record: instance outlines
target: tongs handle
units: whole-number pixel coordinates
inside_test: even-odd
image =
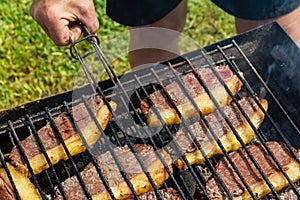
[[[91,86],[92,86],[95,92],[98,86],[98,82],[95,79],[93,75],[87,66],[84,60],[84,58],[94,53],[96,53],[98,57],[101,61],[104,67],[106,72],[110,78],[113,82],[115,84],[117,83],[118,79],[110,64],[104,54],[99,45],[100,45],[100,41],[97,35],[91,34],[87,27],[84,24],[80,23],[82,27],[83,32],[85,36],[75,41],[70,37],[70,41],[71,43],[70,48],[70,52],[73,58],[74,58],[80,61],[80,63]],[[77,47],[78,42],[79,43],[83,41],[88,41],[93,47],[94,49],[95,50],[84,55],[81,55]]]
[[[100,41],[98,37],[98,36],[91,34],[87,27],[83,24],[79,22],[76,22],[76,24],[81,26],[84,34],[85,36],[80,39],[74,41],[71,35],[69,39],[71,44],[70,47],[70,52],[72,57],[78,60],[79,59],[78,56],[79,52],[76,51],[75,45],[83,41],[90,41],[92,44],[93,42],[96,43],[98,45],[100,45]],[[82,56],[81,54],[81,57],[84,58],[93,53],[95,52],[90,52],[86,54]],[[73,51],[74,49],[75,53]]]

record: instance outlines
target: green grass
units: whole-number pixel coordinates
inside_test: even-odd
[[[69,47],[57,47],[48,37],[35,21],[29,16],[29,8],[32,0],[26,0],[12,1],[4,0],[1,5],[0,12],[0,27],[1,27],[0,40],[0,110],[6,109],[48,96],[70,90],[74,87],[74,83],[80,71],[80,66],[78,62],[70,57]],[[190,51],[196,48],[205,46],[207,45],[234,35],[235,34],[233,18],[219,9],[208,0],[189,0],[189,11],[187,21],[184,32],[184,38],[182,46],[183,51]],[[98,34],[102,43],[102,47],[105,52],[113,62],[113,66],[117,74],[122,74],[129,70],[128,60],[126,52],[127,48],[128,31],[127,28],[112,21],[105,14],[105,4],[103,0],[96,0],[95,4],[99,18],[101,27]],[[193,44],[184,44],[187,41],[192,41]]]

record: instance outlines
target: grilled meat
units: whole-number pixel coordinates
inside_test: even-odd
[[[300,199],[298,197],[292,189],[291,188],[286,191],[280,192],[279,195],[280,199],[283,200],[296,200]],[[298,191],[299,193],[300,191],[300,186],[298,185],[297,184],[296,188]],[[275,200],[275,198],[272,198],[272,200]]]
[[[244,149],[239,150],[231,153],[230,156],[244,179],[249,186],[252,192],[259,198],[260,198],[271,192],[271,191],[260,173],[248,156]],[[290,185],[267,151],[261,143],[258,144],[250,145],[248,149],[266,176],[273,186],[276,191],[279,191]],[[227,159],[223,158],[216,164],[215,168],[220,177],[223,181],[234,199],[252,199],[249,193],[239,177]],[[276,158],[291,180],[295,182],[300,179],[300,165],[288,149],[285,144],[276,142],[266,142],[267,145],[273,153]],[[215,177],[212,177],[206,184],[207,191],[211,199],[228,199],[227,195]],[[300,150],[294,150],[298,157],[300,156]]]
[[[118,147],[114,149],[116,156],[123,167],[124,171],[128,177],[138,195],[145,193],[152,190],[152,185],[143,171],[138,161],[128,146],[124,147]],[[112,191],[113,191],[115,199],[124,199],[133,198],[133,194],[123,177],[115,161],[110,152],[107,152],[97,157],[97,162]],[[159,159],[151,146],[141,144],[137,144],[135,147],[137,154],[143,162],[156,185],[159,187],[168,179],[169,175],[162,163]],[[111,199],[110,194],[106,191],[105,186],[98,174],[94,165],[90,162],[81,173],[84,182],[93,199]],[[76,176],[74,176],[65,180],[62,185],[66,194],[69,199],[73,199],[80,200],[87,199]],[[163,158],[170,169],[172,171],[171,165],[172,161],[171,157],[165,152],[161,150],[160,152]],[[58,190],[58,195],[56,200],[63,199]]]
[[[84,151],[85,148],[79,135],[73,125],[66,113],[62,113],[54,118],[54,122],[58,129],[71,155],[75,155]],[[83,103],[74,106],[71,110],[71,112],[78,127],[81,131],[88,145],[91,145],[96,142],[100,135],[100,132],[95,123],[90,116]],[[52,164],[55,164],[61,160],[66,160],[68,157],[64,150],[63,146],[61,144],[59,139],[49,123],[48,123],[37,132],[44,146]],[[34,174],[37,174],[49,167],[49,166],[38,144],[35,139],[34,135],[31,135],[21,142],[23,148],[33,170]],[[100,96],[96,96],[89,99],[89,104],[97,118],[99,123],[103,130],[105,129],[108,122],[111,117],[111,113]],[[15,146],[9,155],[10,162],[21,172],[30,177],[27,167],[17,147]],[[111,102],[111,105],[114,109],[116,106],[114,102]]]
[[[159,190],[159,192],[164,200],[180,200],[184,199],[177,193],[179,192],[172,188],[166,188],[168,189],[163,189]],[[157,198],[154,191],[149,191],[151,192],[148,192],[144,194],[139,196],[139,199],[142,200],[157,200]],[[133,200],[132,198],[131,200]]]
[[[201,85],[196,77],[192,72],[182,77],[183,84],[191,96],[195,101],[200,110],[204,114],[209,114],[215,109],[215,105],[209,96]],[[195,72],[198,74],[217,101],[221,108],[229,103],[231,99],[224,86],[219,81],[213,72],[210,68],[200,68]],[[165,87],[166,90],[179,110],[183,118],[198,117],[198,114],[195,108],[184,93],[177,82],[173,82]],[[181,120],[162,90],[159,90],[150,95],[150,99],[167,125],[174,124],[179,124]],[[219,66],[215,68],[218,73],[233,94],[234,96],[239,91],[242,85],[236,74],[233,73],[227,65],[225,66]],[[161,124],[156,114],[149,104],[144,99],[141,103],[141,108],[147,119],[148,124],[152,126],[160,126]]]
[[[32,199],[37,200],[41,199],[41,197],[38,191],[35,187],[30,181],[29,179],[22,174],[16,170],[14,169],[15,168],[8,163],[7,162],[7,166],[14,183],[18,191],[21,200],[25,200]],[[16,200],[17,198],[15,194],[15,192],[6,172],[2,167],[0,170],[0,199],[3,200]]]
[[[236,150],[241,147],[241,145],[234,134],[232,130],[221,115],[220,111],[217,110],[212,113],[206,116],[205,117],[211,128],[218,138],[224,147],[226,151]],[[254,131],[234,102],[229,105],[224,107],[222,110],[239,135],[242,139],[244,143],[249,143],[253,138],[255,133]],[[199,143],[203,149],[207,157],[210,158],[215,155],[223,153],[216,141],[211,134],[203,121],[199,121],[189,126],[195,138]],[[183,128],[174,134],[174,139],[178,144],[181,148],[190,164],[200,163],[204,161],[204,157],[194,143],[192,142],[194,138],[191,138],[190,134]],[[244,98],[238,101],[239,104],[251,121],[255,128],[258,128],[262,122],[264,118],[264,113],[258,106],[252,97]],[[174,162],[178,168],[186,168],[186,166],[182,159],[176,159]],[[267,101],[263,99],[259,101],[265,111],[267,108]]]

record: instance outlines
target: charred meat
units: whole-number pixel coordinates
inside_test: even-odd
[[[135,190],[138,195],[145,193],[152,190],[152,186],[146,175],[134,154],[129,147],[125,146],[126,147],[118,147],[114,149],[115,154],[123,168]],[[134,197],[132,192],[122,175],[118,166],[110,151],[109,151],[97,157],[97,162],[116,199],[126,199]],[[159,152],[168,166],[164,166],[151,146],[142,144],[137,144],[135,147],[137,154],[143,162],[157,187],[161,186],[169,176],[169,175],[165,167],[169,167],[172,172],[172,166],[171,168],[172,161],[170,156],[162,150]],[[93,199],[112,199],[106,188],[102,180],[98,174],[94,165],[90,162],[81,173],[84,182]],[[76,176],[74,176],[67,179],[63,182],[63,188],[69,199],[83,200],[87,199],[83,190]],[[55,200],[63,199],[58,190],[58,194]]]
[[[78,133],[78,129],[80,129],[88,145],[95,143],[100,136],[100,132],[97,127],[95,122],[92,119],[83,103],[81,103],[72,108],[71,112],[77,125],[76,129],[66,113],[62,113],[54,118],[54,122],[59,131],[71,155],[75,155],[82,152],[86,149]],[[44,146],[52,164],[55,164],[61,160],[66,160],[68,157],[58,137],[49,122],[45,126],[38,130],[38,134]],[[33,170],[34,174],[37,174],[46,169],[50,167],[49,166],[33,134],[31,135],[21,142],[22,146]],[[89,104],[95,115],[102,129],[105,129],[108,122],[111,117],[111,113],[100,96],[96,96],[89,99]],[[25,174],[29,177],[31,176],[28,171],[27,167],[16,145],[12,150],[9,155],[10,162],[21,172]],[[116,106],[112,101],[110,105],[114,108]]]
[[[248,155],[244,149],[240,149],[230,154],[230,157],[253,193],[259,198],[264,196],[271,192],[271,190],[254,164],[250,159]],[[260,143],[258,144],[254,144],[247,147],[250,152],[276,191],[280,191],[290,185],[287,180],[263,145]],[[216,165],[215,168],[220,177],[223,181],[234,199],[252,199],[248,191],[238,175],[237,174],[226,158],[222,158]],[[289,150],[284,143],[272,142],[267,142],[266,144],[270,149],[291,180],[296,183],[300,178],[300,165]],[[217,177],[212,177],[206,184],[207,191],[211,199],[229,199],[225,192],[225,191],[216,178]],[[300,155],[299,150],[293,150],[299,158]]]
[[[163,199],[164,200],[181,200],[183,199],[180,195],[175,189],[171,188],[168,188],[164,189],[160,189],[159,192]],[[142,200],[156,200],[158,199],[154,191],[151,191],[139,196],[139,199]],[[129,199],[132,200],[134,199]]]
[[[217,110],[205,117],[212,131],[210,131],[203,121],[199,121],[189,126],[195,138],[192,137],[184,127],[175,133],[174,139],[181,148],[190,164],[200,163],[204,161],[204,157],[196,146],[193,140],[197,140],[208,158],[210,158],[217,154],[223,154],[221,149],[213,137],[212,132],[214,132],[224,147],[226,151],[231,151],[239,149],[241,146],[234,133],[220,113],[221,112]],[[255,133],[254,131],[235,103],[233,101],[231,104],[221,109],[225,115],[245,144],[248,143],[253,139]],[[264,114],[251,96],[247,98],[243,98],[237,102],[248,117],[255,128],[257,129],[263,121],[264,117]],[[177,159],[173,162],[180,168],[186,168],[185,164],[182,159]],[[267,109],[267,101],[263,99],[264,100],[258,100],[265,110]]]
[[[162,124],[151,106],[155,106],[164,121],[167,125],[174,124],[179,124],[181,121],[178,115],[162,90],[159,90],[149,95],[153,105],[149,104],[146,100],[141,101],[141,108],[143,113],[147,118],[148,124],[152,126],[159,126]],[[209,114],[215,109],[215,105],[200,83],[196,76],[192,72],[183,76],[182,79],[184,86],[196,103],[198,107],[203,114]],[[223,107],[228,104],[232,99],[225,89],[224,85],[219,81],[217,77],[210,68],[199,68],[196,72],[203,81],[206,86],[211,92],[213,96],[221,107]],[[197,117],[198,114],[195,108],[176,81],[164,87],[180,112],[183,118]],[[237,75],[227,66],[219,66],[215,68],[218,73],[231,92],[235,95],[241,88],[242,84]]]
[[[38,191],[35,187],[31,182],[29,178],[26,177],[15,169],[13,169],[15,168],[8,163],[7,164],[7,165],[10,175],[12,178],[17,190],[21,200],[27,200],[29,199],[38,200],[42,199]],[[6,172],[4,168],[0,168],[0,199],[3,200],[15,200],[17,199],[16,194]]]

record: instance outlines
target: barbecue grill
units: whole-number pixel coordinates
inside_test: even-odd
[[[180,77],[187,73],[193,73],[194,68],[207,67],[213,68],[217,65],[228,64],[235,73],[242,72],[244,77],[238,76],[243,83],[242,89],[235,97],[228,91],[235,103],[244,96],[257,96],[267,99],[270,105],[268,111],[264,111],[265,115],[264,122],[258,130],[254,130],[255,136],[251,143],[262,143],[273,158],[275,163],[278,164],[271,150],[264,144],[268,141],[275,141],[284,142],[292,153],[292,148],[300,149],[300,115],[299,111],[300,88],[297,83],[300,77],[297,67],[300,63],[300,50],[280,27],[277,23],[271,23],[248,32],[222,41],[164,62],[155,64],[143,70],[137,70],[116,78],[114,73],[110,71],[111,76],[109,80],[101,81],[96,86],[92,79],[91,84],[77,89],[33,102],[1,112],[0,116],[0,154],[1,166],[8,172],[5,155],[16,145],[27,161],[19,142],[32,133],[39,140],[37,131],[49,121],[53,123],[53,117],[63,112],[69,113],[71,120],[70,107],[82,101],[88,109],[87,97],[92,96],[96,93],[102,96],[106,102],[113,99],[119,107],[115,111],[110,108],[113,116],[105,130],[97,143],[80,154],[54,165],[49,164],[50,168],[37,175],[32,174],[31,180],[38,190],[43,199],[51,199],[57,187],[63,192],[62,181],[71,176],[76,175],[80,177],[79,172],[90,162],[98,155],[112,149],[112,145],[122,146],[126,145],[133,147],[133,143],[144,143],[152,145],[156,150],[164,148],[171,154],[180,155],[185,162],[186,160],[177,144],[172,143],[172,130],[177,130],[178,126],[168,126],[162,122],[162,126],[157,128],[147,127],[138,105],[140,101],[159,89],[163,90],[166,85],[173,81],[178,81],[180,85]],[[219,176],[212,166],[223,156],[230,160],[229,153],[227,153],[219,142],[224,155],[214,157],[210,159],[206,158],[204,163],[192,165],[186,162],[188,170],[180,170],[175,168],[173,173],[167,169],[170,177],[163,186],[164,188],[171,187],[175,188],[184,199],[210,199],[204,186],[209,176]],[[270,188],[272,193],[263,198],[268,199],[272,198],[279,199],[279,194],[264,175],[265,174],[256,163],[256,166]],[[300,194],[296,187],[298,183],[293,183],[279,164],[279,168],[286,177],[290,185],[288,189],[293,191],[299,198]],[[152,179],[148,177],[158,199],[163,199]],[[21,199],[19,195],[13,180],[9,177],[17,199]],[[242,148],[247,149],[248,144],[244,144],[237,133],[236,138],[241,142]],[[82,183],[83,189],[89,200],[91,196]],[[180,126],[187,127],[188,121],[183,119]],[[125,172],[124,179],[132,186]],[[256,195],[249,191],[252,198],[256,199]],[[197,147],[201,150],[201,145],[195,141]],[[293,153],[294,158],[299,162],[299,158]],[[228,189],[224,187],[225,192],[230,196]],[[139,195],[132,191],[137,200]],[[164,164],[168,168],[159,154],[158,156]],[[46,154],[45,149],[41,146],[41,150]],[[90,116],[96,121],[95,116]],[[60,137],[61,143],[65,142]],[[140,165],[144,169],[142,161]],[[245,183],[243,177],[239,177]],[[246,118],[246,114],[241,111]],[[199,114],[203,120],[203,115]],[[110,190],[112,198],[114,197]]]

